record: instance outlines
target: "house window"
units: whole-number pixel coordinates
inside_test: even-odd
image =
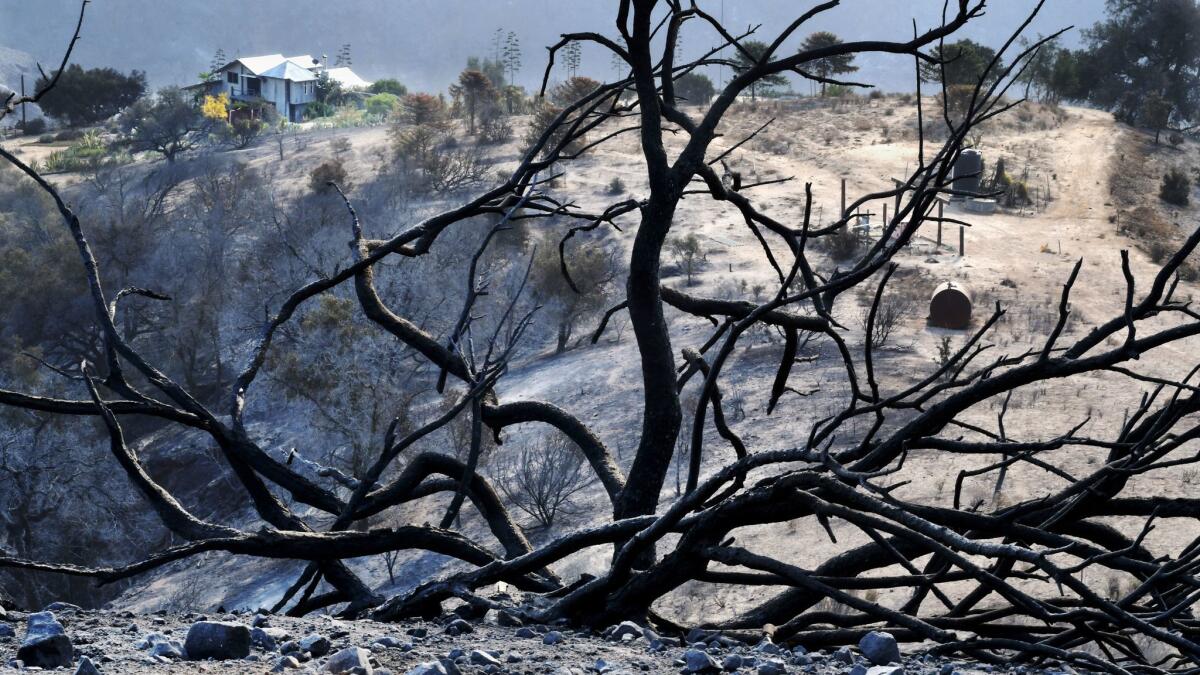
[[[227,72],[227,82],[236,85],[239,81],[239,77],[238,73],[234,72]]]

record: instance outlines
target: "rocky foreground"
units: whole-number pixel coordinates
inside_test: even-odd
[[[0,672],[61,669],[78,675],[164,673],[333,673],[368,675],[540,674],[637,673],[741,673],[767,675],[794,673],[872,675],[982,673],[1074,673],[1069,666],[1040,670],[1016,667],[1007,670],[971,662],[932,659],[900,646],[888,633],[871,633],[854,649],[843,647],[833,652],[787,649],[766,639],[752,646],[718,634],[695,632],[683,637],[663,636],[629,621],[601,632],[539,626],[521,626],[509,616],[489,616],[472,622],[452,614],[439,621],[387,624],[368,621],[344,621],[325,616],[299,618],[235,612],[209,615],[156,613],[149,616],[117,611],[90,611],[57,602],[38,613],[0,612]]]

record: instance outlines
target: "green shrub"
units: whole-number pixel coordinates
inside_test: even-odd
[[[393,93],[385,92],[381,92],[369,97],[365,101],[365,109],[368,114],[387,117],[395,110],[399,103],[399,97]]]
[[[36,118],[28,120],[20,126],[24,136],[38,136],[46,132],[47,126],[45,119],[37,116]]]

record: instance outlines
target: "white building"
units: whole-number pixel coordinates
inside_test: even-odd
[[[309,55],[284,57],[281,53],[263,56],[240,57],[221,68],[215,75],[217,79],[204,85],[204,92],[215,95],[225,92],[234,101],[263,102],[272,104],[281,116],[292,122],[301,121],[306,106],[316,100],[316,87],[318,78],[323,72],[346,89],[366,88],[371,85],[347,67],[326,68],[323,62]]]

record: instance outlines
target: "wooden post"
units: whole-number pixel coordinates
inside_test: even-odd
[[[944,203],[939,198],[938,205],[937,241],[937,245],[939,249],[942,245],[943,235],[943,227]]]
[[[846,200],[846,179],[842,177],[841,182],[841,209],[839,219],[846,216],[847,201]]]
[[[888,223],[888,204],[885,202],[883,205],[882,216],[881,227],[886,227]]]
[[[27,124],[27,111],[26,113],[27,104],[23,101],[21,107],[22,129],[23,131]],[[22,72],[20,79],[21,96],[23,100],[26,94],[25,87],[25,77]]]
[[[965,256],[965,227],[960,225],[959,230],[959,253],[960,257]]]

